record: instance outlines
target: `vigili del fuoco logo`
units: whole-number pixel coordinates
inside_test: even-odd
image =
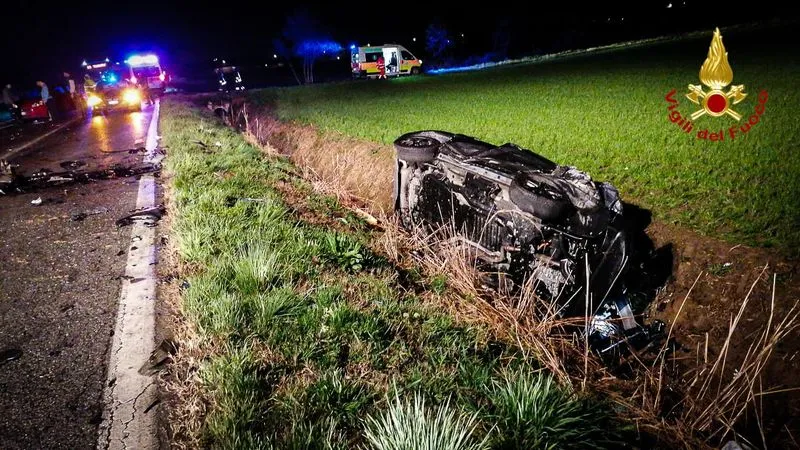
[[[754,126],[758,124],[765,111],[768,95],[766,90],[760,91],[752,115],[745,118],[734,107],[744,101],[748,95],[743,84],[732,86],[733,72],[728,60],[728,55],[722,41],[722,36],[718,28],[714,31],[707,57],[700,68],[699,77],[702,85],[689,84],[686,98],[700,108],[687,116],[678,111],[679,101],[675,98],[676,90],[672,90],[664,97],[668,103],[668,120],[677,125],[681,131],[690,134],[695,130],[694,121],[706,115],[721,121],[728,118],[728,123],[720,123],[719,128],[705,128],[696,132],[696,138],[713,141],[733,140],[751,131]],[[737,121],[733,125],[729,124],[731,119]],[[703,85],[709,89],[704,90]]]

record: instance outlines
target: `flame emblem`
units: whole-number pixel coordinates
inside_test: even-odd
[[[744,91],[744,85],[731,86],[727,93],[722,90],[733,81],[733,72],[728,60],[728,56],[722,41],[722,35],[717,27],[713,34],[707,57],[700,69],[699,77],[702,84],[710,88],[709,92],[703,91],[702,85],[688,85],[689,93],[685,95],[689,100],[703,107],[691,115],[692,121],[706,114],[716,117],[727,114],[738,121],[742,116],[731,109],[731,105],[740,103],[747,95]]]

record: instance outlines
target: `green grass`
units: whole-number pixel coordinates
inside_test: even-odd
[[[337,232],[302,221],[273,186],[279,179],[303,186],[304,180],[287,180],[294,171],[286,160],[266,157],[236,134],[183,103],[169,100],[162,105],[162,130],[169,153],[164,171],[170,182],[172,230],[189,285],[182,293],[182,312],[195,332],[191,345],[180,345],[193,367],[206,410],[191,417],[201,423],[195,437],[203,448],[347,449],[354,448],[420,448],[392,445],[398,437],[387,418],[402,416],[418,430],[434,430],[443,439],[505,448],[502,437],[492,431],[497,424],[511,422],[514,410],[494,407],[491,387],[509,378],[507,374],[537,371],[537,364],[512,345],[492,340],[481,327],[459,325],[441,309],[423,301],[399,284],[396,270],[368,249],[369,234],[353,218]],[[318,196],[306,184],[303,189],[319,215],[340,214],[344,210],[334,199]],[[221,143],[211,152],[191,142],[199,141]],[[430,281],[441,294],[446,288],[446,277]],[[586,417],[576,416],[576,430]],[[552,408],[554,403],[544,401],[541,408]],[[550,390],[536,398],[549,399]],[[235,201],[247,197],[262,201]],[[566,398],[554,389],[558,400]]]
[[[472,135],[492,143],[514,142],[559,162],[586,170],[596,179],[616,183],[625,200],[652,209],[658,219],[731,240],[765,246],[786,246],[791,252],[800,248],[800,181],[799,123],[796,110],[800,100],[800,56],[792,45],[792,29],[780,28],[722,33],[734,74],[734,84],[744,84],[749,97],[734,108],[747,118],[753,113],[759,91],[767,89],[769,96],[764,115],[748,134],[722,142],[703,141],[684,133],[668,120],[666,93],[675,88],[681,114],[688,115],[698,108],[684,97],[688,84],[699,84],[698,71],[709,49],[711,29],[707,37],[572,57],[547,62],[464,73],[393,80],[389,82],[353,82],[269,90],[252,94],[261,101],[276,103],[279,116],[387,144],[403,133],[421,129],[440,129]],[[695,122],[695,131],[706,128],[716,131],[736,123],[728,117],[702,117]]]

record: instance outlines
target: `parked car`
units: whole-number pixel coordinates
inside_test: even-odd
[[[52,120],[52,116],[45,102],[41,100],[40,94],[37,88],[22,95],[18,103],[20,110],[21,119],[24,121],[45,120]]]
[[[626,235],[622,204],[617,190],[612,184],[593,181],[589,175],[573,167],[560,165],[540,155],[512,144],[496,146],[467,136],[441,131],[420,131],[401,135],[394,143],[397,153],[397,168],[394,186],[395,210],[406,228],[424,227],[429,232],[448,230],[443,237],[453,239],[454,235],[474,249],[487,272],[504,273],[514,289],[522,289],[526,281],[532,284],[539,297],[553,303],[563,317],[585,316],[586,289],[590,291],[593,302],[589,327],[589,338],[593,348],[602,354],[618,354],[622,342],[648,341],[660,332],[660,327],[643,327],[635,320],[625,284],[627,267],[633,250]]]

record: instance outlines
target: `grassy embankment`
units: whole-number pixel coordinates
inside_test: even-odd
[[[180,276],[188,281],[179,304],[185,326],[179,337],[181,345],[170,384],[177,400],[171,423],[178,444],[208,448],[427,448],[424,441],[439,439],[442,448],[579,448],[612,446],[622,428],[609,417],[612,410],[560,386],[517,346],[494,338],[485,327],[453,320],[437,300],[449,290],[447,277],[428,277],[418,270],[402,271],[370,249],[370,228],[331,197],[317,195],[287,159],[268,157],[231,130],[186,105],[171,100],[162,106],[162,131],[169,154],[165,167],[174,246],[179,262]]]
[[[658,219],[733,241],[766,246],[783,246],[792,253],[800,247],[800,181],[799,123],[795,109],[800,102],[800,58],[792,46],[791,29],[782,28],[722,33],[734,74],[733,84],[744,84],[749,97],[734,108],[747,120],[754,112],[759,92],[768,91],[766,111],[748,133],[718,142],[696,139],[696,131],[708,128],[713,133],[738,124],[730,117],[700,117],[690,135],[668,120],[666,94],[674,89],[679,111],[685,117],[699,108],[684,97],[688,84],[699,84],[698,70],[708,51],[711,33],[702,38],[570,57],[547,62],[466,73],[400,79],[387,82],[352,82],[262,91],[255,98],[275,105],[280,119],[296,120],[375,142],[389,143],[404,132],[422,129],[441,129],[473,135],[493,143],[513,142],[540,153],[560,163],[577,166],[598,179],[611,181],[619,187],[624,199],[652,209]]]

